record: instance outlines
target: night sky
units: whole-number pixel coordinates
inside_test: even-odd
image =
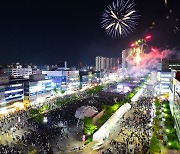
[[[173,33],[174,20],[180,15],[180,9],[177,8],[180,6],[179,0],[174,0],[173,4],[169,2],[168,8],[164,6],[164,0],[135,0],[136,4],[136,8],[141,16],[139,20],[139,24],[136,28],[136,30],[125,38],[117,39],[113,39],[105,34],[104,30],[101,27],[101,16],[107,5],[112,3],[112,0],[59,0],[55,1],[51,0],[47,1],[31,0],[18,0],[8,1],[0,1],[0,50],[1,54],[0,59],[0,63],[9,63],[13,62],[32,63],[37,65],[44,64],[55,64],[59,61],[67,61],[69,66],[77,66],[77,64],[81,62],[85,65],[95,65],[95,56],[121,57],[121,53],[122,49],[127,48],[132,41],[143,37],[149,33],[153,35],[153,39],[152,44],[163,49],[168,48],[180,48],[180,32]],[[155,23],[154,29],[150,29],[153,22]],[[172,14],[168,15],[171,8]]]

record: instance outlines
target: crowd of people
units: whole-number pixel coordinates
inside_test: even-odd
[[[77,125],[78,120],[75,116],[76,111],[79,107],[84,106],[91,106],[95,107],[99,111],[101,111],[103,105],[114,105],[115,102],[121,101],[125,98],[125,94],[120,94],[107,91],[103,91],[97,94],[87,95],[85,92],[78,94],[79,99],[72,102],[68,102],[60,107],[56,106],[56,100],[47,101],[46,104],[50,107],[50,111],[42,115],[48,119],[44,122],[37,122],[32,119],[29,119],[29,109],[10,114],[8,114],[0,119],[0,123],[1,137],[4,136],[6,143],[4,144],[0,144],[0,149],[1,153],[15,154],[18,153],[27,153],[27,149],[31,148],[35,149],[40,153],[46,153],[51,154],[55,148],[58,152],[63,149],[59,146],[59,137],[61,142],[70,138],[68,131],[64,131],[64,128],[68,128],[73,127]],[[121,141],[115,140],[112,139],[110,143],[111,146],[107,149],[103,151],[104,154],[108,153],[115,153],[113,152],[125,154],[126,152],[145,153],[148,151],[150,141],[149,141],[151,130],[149,123],[153,116],[151,112],[152,110],[152,98],[150,97],[143,96],[135,103],[131,103],[132,109],[131,107],[132,115],[127,118],[124,117],[119,123],[120,129],[116,137],[121,139]],[[4,135],[12,136],[12,141],[8,140]],[[16,131],[23,130],[21,135],[17,135]],[[77,134],[79,140],[83,139]],[[69,96],[67,96],[62,99],[64,99]]]
[[[102,153],[105,154],[115,153],[119,154],[130,153],[143,154],[148,153],[148,151],[150,143],[150,138],[152,130],[151,124],[151,120],[153,117],[153,103],[153,98],[148,96],[145,93],[144,96],[140,97],[138,101],[130,104],[132,106],[130,115],[127,118],[123,117],[121,121],[119,121],[120,129],[116,137],[119,141],[118,140],[114,140],[112,139],[110,143],[110,147],[103,151]]]
[[[49,100],[44,103],[50,107],[50,111],[42,116],[47,117],[47,121],[39,123],[31,119],[29,115],[30,108],[27,108],[27,110],[22,110],[18,112],[12,113],[0,118],[0,123],[1,137],[4,137],[5,143],[0,144],[0,151],[3,151],[5,153],[27,153],[27,149],[31,148],[35,149],[41,153],[49,153],[47,154],[53,153],[54,144],[59,151],[60,149],[57,138],[60,136],[60,140],[63,142],[64,138],[69,138],[68,133],[64,131],[63,127],[69,128],[72,126],[76,126],[78,121],[75,117],[75,113],[78,108],[82,106],[92,106],[96,107],[101,112],[103,104],[114,105],[115,101],[119,101],[123,99],[124,95],[120,95],[116,93],[106,92],[101,92],[98,94],[89,95],[88,96],[86,92],[82,92],[84,93],[77,94],[80,99],[73,102],[69,102],[65,104],[60,107],[56,106],[56,100]],[[9,135],[13,140],[7,139],[5,135]],[[65,99],[70,96],[66,96],[59,99]],[[77,135],[79,140],[83,139]],[[37,106],[38,109],[41,106]],[[20,134],[17,132],[21,132]],[[19,145],[18,147],[15,145]]]
[[[6,153],[11,154],[22,153],[24,152],[23,147],[20,147],[17,145],[18,141],[19,140],[17,140],[19,136],[14,134],[21,129],[25,129],[24,128],[29,126],[28,123],[24,118],[28,117],[29,109],[25,110],[27,111],[21,110],[19,111],[14,113],[10,113],[2,116],[1,114],[0,120],[1,140],[2,142],[4,139],[5,144],[0,144],[0,153]],[[12,138],[12,140],[9,139]],[[19,123],[18,121],[19,119]]]

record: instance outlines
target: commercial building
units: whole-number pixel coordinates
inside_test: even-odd
[[[9,76],[8,76],[5,74],[1,75],[0,76],[0,114],[7,113],[10,111],[14,111],[19,109],[23,109],[27,104],[32,106],[36,105],[40,105],[44,103],[47,99],[48,98],[52,98],[54,93],[54,85],[52,81],[50,80],[45,80],[44,74],[43,76],[42,74],[36,75],[32,75],[31,74],[30,79],[13,79],[9,80]]]
[[[23,108],[24,91],[24,87],[23,83],[14,84],[10,82],[9,81],[9,77],[5,75],[1,75],[0,80],[0,114],[4,114],[5,113],[9,110],[15,110]]]
[[[117,58],[111,58],[99,56],[97,57],[96,58],[96,71],[103,71],[101,70],[105,71],[109,71],[116,70],[119,68],[119,59]]]
[[[155,88],[155,89],[157,93],[158,94],[162,94],[169,93],[171,81],[172,76],[171,72],[158,72],[157,75],[157,84]]]
[[[88,85],[91,86],[89,85],[94,85],[100,82],[100,81],[102,77],[102,72],[98,71],[80,71],[79,74],[80,78],[79,76],[80,80],[80,87],[86,86]]]
[[[42,72],[38,69],[36,68],[38,67],[33,67],[29,65],[25,66],[23,66],[19,63],[15,63],[17,64],[8,65],[4,68],[3,69],[4,73],[7,73],[10,77],[17,78],[29,78],[29,76],[33,74],[38,74]]]
[[[170,106],[171,112],[174,118],[175,122],[175,126],[177,134],[179,140],[180,142],[180,70],[172,70],[172,80],[170,89],[171,89],[169,96]]]
[[[42,74],[44,74],[46,79],[52,80],[52,81],[57,89],[62,90],[71,90],[79,88],[79,71],[75,71],[63,70],[59,70],[55,71],[42,71]]]
[[[25,96],[24,100],[29,102],[31,106],[38,106],[43,104],[48,98],[52,98],[54,93],[54,85],[52,81],[51,80],[47,80],[43,79],[45,80],[33,81],[29,81],[24,83],[24,98]]]
[[[30,75],[29,79],[31,80],[29,81],[36,81],[45,80],[45,75],[43,74],[32,74],[34,75]]]

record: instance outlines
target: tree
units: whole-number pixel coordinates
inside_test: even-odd
[[[159,140],[158,140],[156,135],[153,135],[150,142],[150,153],[154,154],[156,152],[161,152],[161,149],[159,144]]]
[[[92,118],[88,117],[85,117],[84,120],[84,133],[87,135],[91,135],[98,129],[96,125],[92,124]]]
[[[87,135],[91,135],[92,134],[98,129],[96,125],[91,124],[87,124],[89,125],[84,126],[84,133]]]
[[[57,106],[61,106],[62,102],[59,100],[57,100],[56,103]]]
[[[43,106],[39,108],[39,112],[42,114],[48,111],[50,108],[48,105],[43,105]]]
[[[40,110],[36,109],[31,109],[30,112],[30,114],[36,122],[42,122],[43,118],[43,116],[40,112]]]
[[[39,110],[35,109],[31,109],[30,112],[29,112],[32,117],[37,116],[35,115],[39,114]]]
[[[42,122],[44,117],[42,116],[44,115],[39,114],[34,118],[35,120],[35,121],[40,123],[41,122]]]
[[[161,107],[159,106],[161,105],[159,100],[157,98],[155,101],[155,107],[157,108]]]
[[[135,94],[132,92],[128,94],[128,98],[131,99]]]

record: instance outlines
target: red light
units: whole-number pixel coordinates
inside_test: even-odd
[[[136,45],[133,43],[132,42],[131,47],[134,47]]]
[[[151,39],[151,37],[153,36],[149,35],[144,38],[147,40]]]
[[[154,52],[157,52],[157,49],[153,48],[150,49]]]

